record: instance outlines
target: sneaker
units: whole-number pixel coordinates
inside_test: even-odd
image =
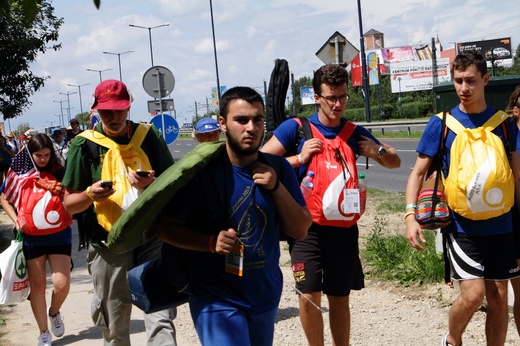
[[[443,338],[441,344],[441,346],[453,346],[453,345],[447,342],[447,338],[449,334],[448,332]]]
[[[48,330],[46,331],[41,333],[38,338],[38,346],[51,346],[52,342],[52,336]]]
[[[48,315],[51,329],[52,333],[57,337],[59,337],[63,336],[65,330],[63,320],[59,311],[55,316],[51,316],[49,313],[50,309],[50,306],[48,310]]]

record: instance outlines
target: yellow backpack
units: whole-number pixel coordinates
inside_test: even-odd
[[[103,202],[94,202],[98,222],[105,230],[110,231],[113,225],[122,214],[137,198],[141,192],[131,185],[128,180],[128,172],[141,170],[144,171],[152,169],[150,162],[144,151],[141,149],[141,145],[149,129],[150,124],[139,124],[130,142],[125,145],[118,144],[105,136],[99,132],[93,131],[84,131],[78,135],[84,137],[93,142],[109,149],[101,160],[102,167],[101,172],[101,180],[112,180],[115,193],[109,197],[109,199]]]
[[[508,212],[514,204],[514,180],[503,141],[491,131],[504,122],[509,117],[504,111],[498,111],[479,128],[466,128],[450,114],[446,113],[446,126],[453,131],[456,135],[451,147],[449,173],[445,181],[445,193],[449,207],[455,212],[466,218],[473,220],[483,220],[499,216]],[[504,129],[504,136],[507,140],[508,134]],[[442,118],[442,112],[436,115]]]

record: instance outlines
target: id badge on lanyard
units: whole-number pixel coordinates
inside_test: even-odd
[[[225,263],[225,272],[236,275],[242,277],[243,273],[244,250],[244,246],[242,243],[236,242],[230,254],[226,256]]]
[[[341,208],[343,212],[349,214],[356,213],[360,213],[360,193],[359,189],[345,189],[343,190],[344,198],[342,202],[341,207]]]

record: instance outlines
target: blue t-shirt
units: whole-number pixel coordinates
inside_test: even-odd
[[[299,125],[294,119],[288,119],[278,126],[272,134],[278,139],[285,149],[287,151],[294,147],[298,141],[298,129]],[[317,112],[309,117],[309,122],[314,125],[325,138],[330,139],[334,139],[339,134],[347,120],[346,118],[341,118],[341,122],[339,126],[335,127],[328,127],[320,123]],[[361,126],[356,126],[355,132],[351,135],[347,141],[347,143],[353,151],[355,155],[359,155],[359,151],[357,143],[361,138],[360,136],[365,136],[370,138],[380,145],[380,143],[368,130]],[[303,164],[298,169],[298,176],[301,180],[306,173],[308,166],[307,164]],[[299,153],[301,152],[305,139],[302,138],[296,151]]]
[[[280,251],[279,246],[280,220],[271,193],[253,183],[250,167],[233,166],[226,160],[217,159],[196,176],[176,194],[171,203],[162,211],[186,223],[189,227],[201,232],[216,234],[223,229],[233,228],[239,235],[240,242],[244,245],[243,277],[225,272],[225,256],[206,252],[191,251],[190,256],[190,280],[189,293],[195,297],[210,300],[224,301],[238,308],[260,311],[270,310],[278,306],[282,290],[283,279],[279,266]],[[278,178],[300,205],[305,205],[294,171],[290,165],[284,158],[272,155],[274,159],[279,160],[283,173]]]
[[[500,216],[486,220],[480,220],[476,221],[465,218],[452,211],[454,221],[444,230],[448,232],[456,232],[465,233],[473,235],[492,235],[508,233],[512,233],[512,222],[511,211]],[[434,157],[438,150],[440,142],[442,129],[442,121],[438,116],[433,116],[428,123],[420,140],[416,151],[421,154]],[[462,124],[465,128],[476,128],[482,125],[497,112],[491,105],[482,113],[469,115],[462,112],[457,105],[449,113]],[[445,143],[446,147],[445,153],[443,157],[443,167],[449,167],[450,161],[450,149],[455,138],[455,134],[452,130],[448,131]],[[519,147],[518,129],[515,123],[511,123],[508,139],[510,143],[515,143],[517,148]],[[504,140],[504,136],[502,126],[498,126],[492,132]],[[447,176],[447,170],[443,173]]]

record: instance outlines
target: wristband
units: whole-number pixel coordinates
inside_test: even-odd
[[[405,207],[405,211],[412,208],[415,209],[416,209],[416,204],[414,203],[410,203],[412,204],[407,204]]]
[[[216,252],[215,235],[211,235],[209,239],[208,248],[209,252],[214,253]]]
[[[415,211],[409,211],[411,212],[406,212],[403,217],[403,220],[407,220],[405,219],[410,215],[415,215]]]
[[[304,164],[305,162],[301,155],[302,154],[298,154],[297,156],[298,166],[300,166]]]
[[[94,199],[90,192],[91,186],[88,186],[86,190],[87,195],[89,198],[90,199],[93,201],[94,201]]]
[[[278,178],[277,178],[276,182],[273,188],[267,191],[272,192],[273,192],[277,190],[279,188],[280,182]]]

